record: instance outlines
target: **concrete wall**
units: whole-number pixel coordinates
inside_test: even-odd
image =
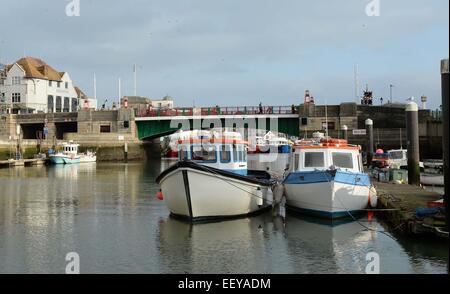
[[[43,124],[46,120],[49,133],[46,139],[41,142],[41,146],[44,151],[62,142],[72,140],[80,145],[80,150],[89,149],[97,151],[99,160],[120,160],[124,159],[124,147],[127,143],[128,151],[128,159],[131,160],[145,158],[145,150],[143,149],[142,142],[138,140],[133,111],[130,109],[122,109],[114,111],[100,111],[84,110],[77,113],[56,113],[25,115],[14,115],[0,116],[0,157],[9,156],[10,151],[16,144],[16,126],[21,125],[24,129],[28,125]],[[23,140],[23,136],[21,136],[21,145],[24,149],[22,153],[34,155],[39,140]],[[68,132],[64,134],[62,140],[57,140],[56,134],[59,127],[69,124],[76,123],[77,132],[73,133]],[[107,133],[100,132],[101,125],[109,125],[111,132]],[[128,127],[125,126],[128,121]],[[9,139],[10,135],[12,140]]]

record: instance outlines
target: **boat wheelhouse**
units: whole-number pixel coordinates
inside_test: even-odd
[[[372,187],[370,177],[363,170],[362,157],[360,151],[360,146],[350,145],[344,140],[326,138],[316,133],[314,139],[300,141],[294,148],[293,171],[288,174],[283,181],[286,191],[288,208],[309,214],[330,218],[349,217],[355,212],[359,212],[370,206],[376,206],[376,190]]]

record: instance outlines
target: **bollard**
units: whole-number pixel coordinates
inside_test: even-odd
[[[128,146],[127,142],[125,142],[124,147],[124,161],[127,162],[128,162]]]
[[[441,67],[442,107],[443,129],[443,151],[444,167],[443,165],[444,173],[444,179],[445,191],[444,202],[446,214],[446,227],[448,233],[449,227],[449,219],[448,200],[448,196],[450,192],[449,181],[449,134],[448,136],[449,130],[449,60],[447,59],[441,61]]]
[[[418,106],[415,102],[411,101],[406,105],[406,122],[407,140],[408,162],[408,181],[410,185],[420,185],[420,168],[419,163],[420,159],[419,146],[419,135],[418,112]]]
[[[343,125],[342,129],[344,133],[344,138],[348,143],[348,129],[347,125]]]
[[[371,119],[367,119],[365,122],[366,127],[366,131],[367,145],[366,150],[367,166],[371,166],[374,150],[373,128],[373,122]]]

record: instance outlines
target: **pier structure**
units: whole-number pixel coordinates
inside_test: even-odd
[[[418,106],[414,101],[410,101],[407,105],[406,110],[406,123],[407,139],[408,161],[408,181],[410,185],[420,185],[420,165],[419,167],[420,160],[419,139]]]
[[[448,197],[450,193],[449,162],[450,158],[449,153],[449,101],[450,97],[449,96],[449,61],[450,60],[446,59],[441,61],[441,74],[442,100],[443,122],[443,148],[444,168],[443,166],[444,174],[444,180],[445,190],[444,203],[446,211],[446,227],[448,233],[449,227],[449,218]]]

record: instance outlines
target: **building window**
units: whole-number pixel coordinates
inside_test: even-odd
[[[55,112],[61,112],[62,110],[62,100],[61,96],[56,96],[56,108]]]
[[[65,88],[68,89],[69,83],[67,82],[65,82]]]
[[[110,133],[111,131],[111,126],[109,125],[101,125],[100,128],[100,132],[103,133]]]
[[[21,97],[20,93],[12,93],[12,103],[20,103]]]
[[[71,101],[72,106],[71,110],[72,112],[76,112],[78,109],[78,100],[77,98],[73,98],[71,99],[72,103]]]
[[[0,93],[0,103],[5,103],[6,102],[6,98],[5,93]]]
[[[70,110],[70,101],[69,97],[64,97],[63,112],[69,112]]]
[[[322,129],[324,130],[329,129],[327,130],[334,130],[335,128],[335,123],[333,122],[328,122],[328,129],[327,127],[327,122],[322,122]]]
[[[48,107],[46,108],[48,108],[48,112],[51,113],[53,113],[54,103],[54,97],[52,95],[48,95],[48,104],[47,102]]]
[[[49,80],[49,84],[48,82],[49,87],[52,87],[52,81]]]
[[[61,86],[61,82],[59,80],[57,83],[57,87],[60,88]]]
[[[12,77],[12,84],[15,85],[19,85],[21,80],[21,78],[17,76],[13,76],[15,77]]]

